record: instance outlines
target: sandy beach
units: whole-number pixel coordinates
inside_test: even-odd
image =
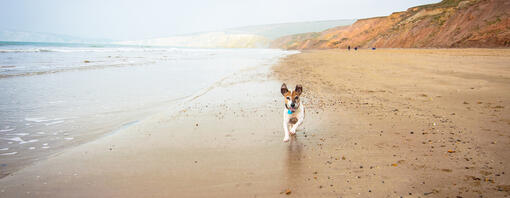
[[[176,106],[160,106],[163,112],[152,116],[93,141],[65,150],[0,179],[0,197],[505,197],[510,195],[510,152],[508,148],[510,141],[510,49],[378,49],[357,51],[337,50],[306,51],[288,56],[272,67],[252,68],[243,70],[230,75]],[[308,110],[303,125],[289,143],[282,142],[283,130],[281,125],[283,101],[279,88],[283,81],[291,87],[300,82],[304,89],[302,100]]]

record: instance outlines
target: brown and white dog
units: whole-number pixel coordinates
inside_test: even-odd
[[[284,82],[281,87],[281,93],[285,99],[285,107],[283,113],[283,126],[285,135],[283,141],[285,142],[289,141],[290,134],[295,134],[297,127],[302,124],[305,115],[305,111],[304,107],[301,102],[300,97],[303,89],[301,85],[296,85],[295,90],[290,92]]]

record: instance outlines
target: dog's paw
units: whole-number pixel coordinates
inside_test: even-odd
[[[283,140],[283,142],[288,142],[289,141],[289,137],[285,137]]]

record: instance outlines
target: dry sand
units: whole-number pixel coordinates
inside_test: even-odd
[[[263,68],[239,72],[217,83],[205,92],[187,100],[178,106],[167,107],[165,112],[92,142],[71,149],[0,179],[0,197],[321,197],[480,197],[508,197],[510,189],[509,151],[510,133],[510,50],[468,49],[442,50],[395,49],[370,51],[308,51],[287,57],[271,71]],[[279,89],[282,81],[292,85],[300,82],[304,88],[303,101],[307,108],[307,115],[304,123],[290,143],[282,143],[283,133],[281,125],[283,102]]]

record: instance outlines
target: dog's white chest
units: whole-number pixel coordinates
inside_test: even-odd
[[[299,106],[301,107],[296,110],[296,111],[289,114],[289,110],[285,109],[284,110],[284,118],[287,123],[292,125],[295,124],[302,119],[303,119],[302,113],[303,109],[303,106]]]

